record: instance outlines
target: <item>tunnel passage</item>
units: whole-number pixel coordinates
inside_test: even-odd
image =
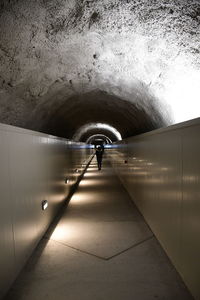
[[[81,142],[91,143],[94,139],[102,138],[103,140],[113,142],[118,141],[117,137],[111,132],[112,131],[101,129],[103,128],[98,129],[98,126],[96,129],[92,129],[88,128],[90,129],[86,131],[86,132],[82,134],[78,140]],[[75,139],[73,138],[73,140],[77,140]]]
[[[99,123],[88,123],[90,124],[86,124],[78,129],[74,135],[72,139],[75,141],[79,141],[88,143],[98,137],[102,136],[103,140],[112,142],[121,140],[123,138],[122,137],[119,131],[117,131],[117,129],[107,124]]]
[[[128,100],[99,89],[96,89],[89,92],[76,94],[68,98],[63,100],[61,106],[55,97],[52,101],[48,101],[36,109],[29,120],[28,126],[43,132],[67,138],[72,139],[80,128],[89,124],[103,123],[113,127],[120,133],[122,138],[124,138],[152,130],[163,126],[167,123],[162,116],[160,111],[151,95],[149,95],[149,99],[143,99],[144,94],[138,95],[132,95],[132,99]],[[95,134],[103,134],[109,137],[112,141],[116,140],[112,132],[106,129],[90,128],[80,137],[80,141],[86,141],[91,136]],[[137,101],[133,98],[138,98]]]

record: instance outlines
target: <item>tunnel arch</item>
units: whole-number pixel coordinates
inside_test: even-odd
[[[96,134],[91,136],[86,140],[87,145],[88,144],[93,144],[100,139],[102,140],[104,144],[111,144],[112,142],[112,140],[108,137],[102,134]]]
[[[40,131],[68,138],[72,138],[78,127],[90,122],[109,122],[121,132],[123,137],[137,134],[199,116],[199,68],[200,64],[199,45],[199,15],[200,7],[199,0],[183,1],[155,0],[143,1],[138,0],[116,1],[85,1],[75,0],[71,1],[63,0],[36,1],[18,0],[2,0],[0,12],[0,58],[1,62],[0,75],[0,122]],[[87,93],[90,99],[94,90],[99,90],[98,94],[102,97],[102,106],[107,106],[108,115],[102,118],[103,111],[99,101],[96,108],[101,114],[94,113],[94,119],[87,115],[87,111],[94,110],[91,101],[85,99],[85,105],[87,109],[83,107],[83,102],[79,105],[80,97],[84,98]],[[102,94],[106,93],[111,97],[119,98],[118,104]],[[159,99],[160,103],[154,103],[155,98],[150,95],[150,90]],[[121,100],[130,102],[120,107]],[[190,109],[188,109],[188,99],[190,99]],[[117,117],[112,117],[112,111]],[[166,107],[159,108],[162,104]],[[166,111],[171,111],[167,116]]]
[[[98,88],[90,90],[91,91],[75,92],[70,94],[65,93],[65,88],[56,91],[56,94],[51,96],[37,107],[32,114],[27,125],[30,128],[36,128],[40,131],[67,138],[72,139],[76,132],[84,125],[92,123],[103,123],[108,124],[116,129],[121,135],[124,138],[159,128],[164,126],[167,124],[167,120],[163,117],[162,112],[157,99],[155,99],[144,85],[140,84],[140,86],[133,87],[132,93],[128,95],[120,89],[116,89],[116,86],[107,86],[107,90],[103,90]],[[104,134],[104,129],[97,133],[101,133]],[[94,130],[91,134],[95,134]]]
[[[86,124],[79,128],[72,138],[72,139],[76,141],[80,141],[84,142],[92,135],[103,134],[101,135],[108,136],[110,140],[114,141],[118,141],[122,139],[120,132],[113,127],[108,124],[98,123],[88,123],[90,124]]]
[[[98,129],[91,129],[86,132],[82,135],[78,141],[83,142],[87,142],[88,139],[92,136],[101,135],[105,136],[111,140],[113,142],[120,140],[116,137],[117,136],[110,131],[103,129],[99,128],[101,129],[96,128]]]

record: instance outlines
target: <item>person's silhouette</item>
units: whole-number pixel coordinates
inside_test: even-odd
[[[102,145],[98,145],[96,148],[96,155],[98,167],[98,170],[101,170],[102,163],[102,159],[104,151],[104,146]]]

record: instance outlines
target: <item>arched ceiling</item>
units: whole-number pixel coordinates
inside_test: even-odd
[[[108,139],[112,142],[121,140],[122,138],[121,134],[117,129],[110,125],[102,123],[89,123],[79,127],[79,128],[75,133],[72,138],[74,141],[78,141],[87,142],[88,144],[88,140],[93,137],[97,135],[100,135],[107,136]]]
[[[33,129],[71,138],[80,127],[91,122],[99,122],[108,124],[116,128],[125,137],[147,131],[180,121],[199,116],[200,72],[200,4],[199,0],[89,0],[2,0],[0,6],[0,122]]]
[[[113,142],[109,137],[102,134],[96,134],[91,136],[85,141],[83,142],[86,142],[88,144],[92,144],[96,145],[100,143],[100,144],[104,143],[102,144],[111,144]]]
[[[72,138],[81,127],[89,123],[104,123],[114,127],[115,129],[119,131],[123,138],[148,131],[162,126],[165,124],[163,118],[156,105],[154,98],[143,93],[135,98],[137,99],[131,98],[129,101],[112,94],[104,91],[98,90],[94,90],[89,92],[74,95],[68,98],[63,97],[62,104],[59,104],[56,98],[40,105],[32,114],[29,118],[28,127],[49,133],[70,138]]]

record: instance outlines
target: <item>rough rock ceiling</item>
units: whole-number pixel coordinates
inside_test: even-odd
[[[180,121],[199,116],[198,102],[199,98],[200,62],[200,0],[194,0],[89,0],[0,0],[0,122],[29,128],[71,138],[81,125],[91,122],[101,122],[109,124],[117,128],[124,137],[150,130]],[[188,99],[190,99],[190,109],[188,109]]]

